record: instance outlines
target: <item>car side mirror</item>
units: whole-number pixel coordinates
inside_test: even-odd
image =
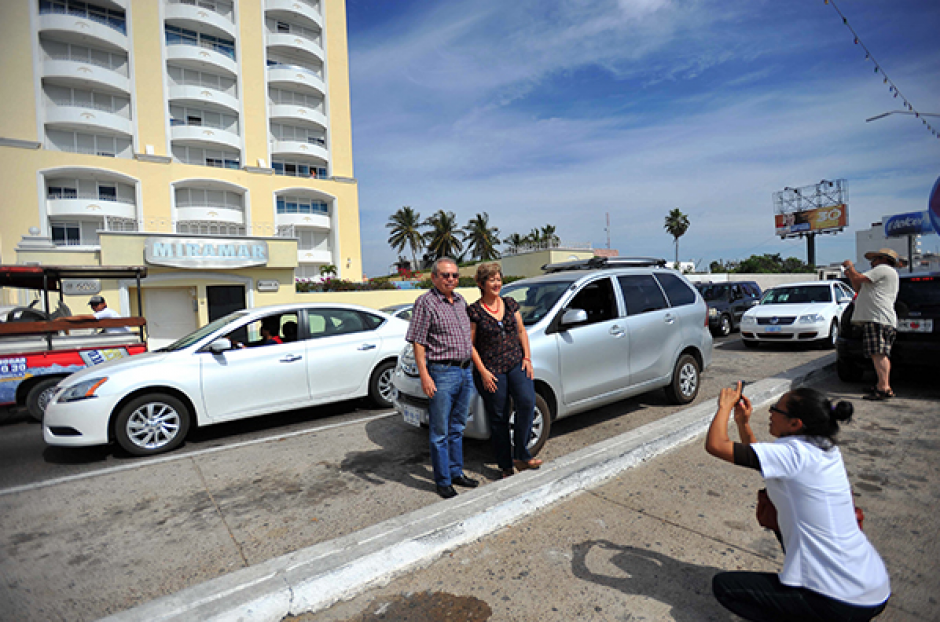
[[[208,350],[214,354],[221,354],[227,351],[234,349],[232,342],[227,338],[219,338],[208,345]]]
[[[582,309],[572,308],[565,311],[562,317],[561,324],[562,328],[565,328],[569,326],[585,323],[588,321],[588,317],[587,312]]]

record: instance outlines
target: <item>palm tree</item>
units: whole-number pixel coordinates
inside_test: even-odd
[[[477,214],[475,218],[470,220],[465,228],[463,241],[468,243],[468,249],[470,253],[481,261],[489,261],[499,257],[499,253],[496,247],[500,242],[498,235],[500,230],[495,227],[489,227],[489,215],[485,212],[481,214]]]
[[[537,228],[533,228],[530,232],[525,238],[527,243],[532,246],[536,248],[541,244],[542,240],[541,231]]]
[[[406,246],[410,247],[413,262],[412,270],[418,269],[416,258],[417,252],[423,248],[423,235],[420,229],[424,224],[421,220],[419,214],[409,206],[404,206],[391,216],[386,226],[392,230],[388,242],[397,253],[402,252]]]
[[[688,216],[683,213],[677,208],[674,208],[665,219],[664,227],[670,235],[674,236],[675,250],[675,262],[673,267],[678,270],[679,263],[678,256],[678,242],[680,237],[684,235],[690,226],[690,222]]]
[[[541,238],[543,243],[549,248],[554,248],[558,246],[560,242],[559,237],[555,234],[556,228],[552,225],[544,225],[541,230]]]
[[[526,238],[517,233],[514,233],[503,240],[507,247],[507,252],[514,254],[518,253],[526,243]]]
[[[458,237],[460,229],[456,222],[456,217],[454,213],[440,210],[425,221],[423,226],[428,226],[432,229],[424,234],[424,242],[430,253],[436,259],[446,256],[454,257],[462,251],[463,245]]]

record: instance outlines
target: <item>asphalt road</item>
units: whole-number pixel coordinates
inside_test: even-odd
[[[0,620],[92,620],[247,566],[341,536],[438,501],[433,486],[425,431],[408,425],[392,413],[356,409],[356,402],[326,408],[310,409],[202,429],[178,451],[152,459],[134,459],[111,447],[67,451],[43,446],[39,425],[13,418],[0,427]],[[541,456],[548,461],[676,412],[660,390],[557,422]],[[736,335],[716,342],[712,366],[704,377],[698,401],[714,400],[720,388],[741,379],[756,381],[828,354],[824,351],[779,347],[747,351]],[[499,478],[488,441],[465,443],[465,471],[486,481]]]

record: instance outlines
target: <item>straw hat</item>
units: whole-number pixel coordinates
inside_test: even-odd
[[[887,248],[883,248],[876,251],[872,251],[865,253],[864,257],[870,261],[875,259],[877,257],[883,257],[888,259],[894,267],[903,267],[907,265],[907,262],[898,255],[894,250]]]

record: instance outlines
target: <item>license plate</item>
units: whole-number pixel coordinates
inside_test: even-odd
[[[898,332],[921,333],[929,333],[933,331],[933,319],[898,319]]]
[[[422,417],[424,413],[423,409],[421,409],[408,405],[402,405],[403,410],[403,414],[405,422],[417,427],[421,426]]]
[[[765,328],[765,332],[769,333],[776,332],[782,332],[782,327],[778,326],[769,326]]]

